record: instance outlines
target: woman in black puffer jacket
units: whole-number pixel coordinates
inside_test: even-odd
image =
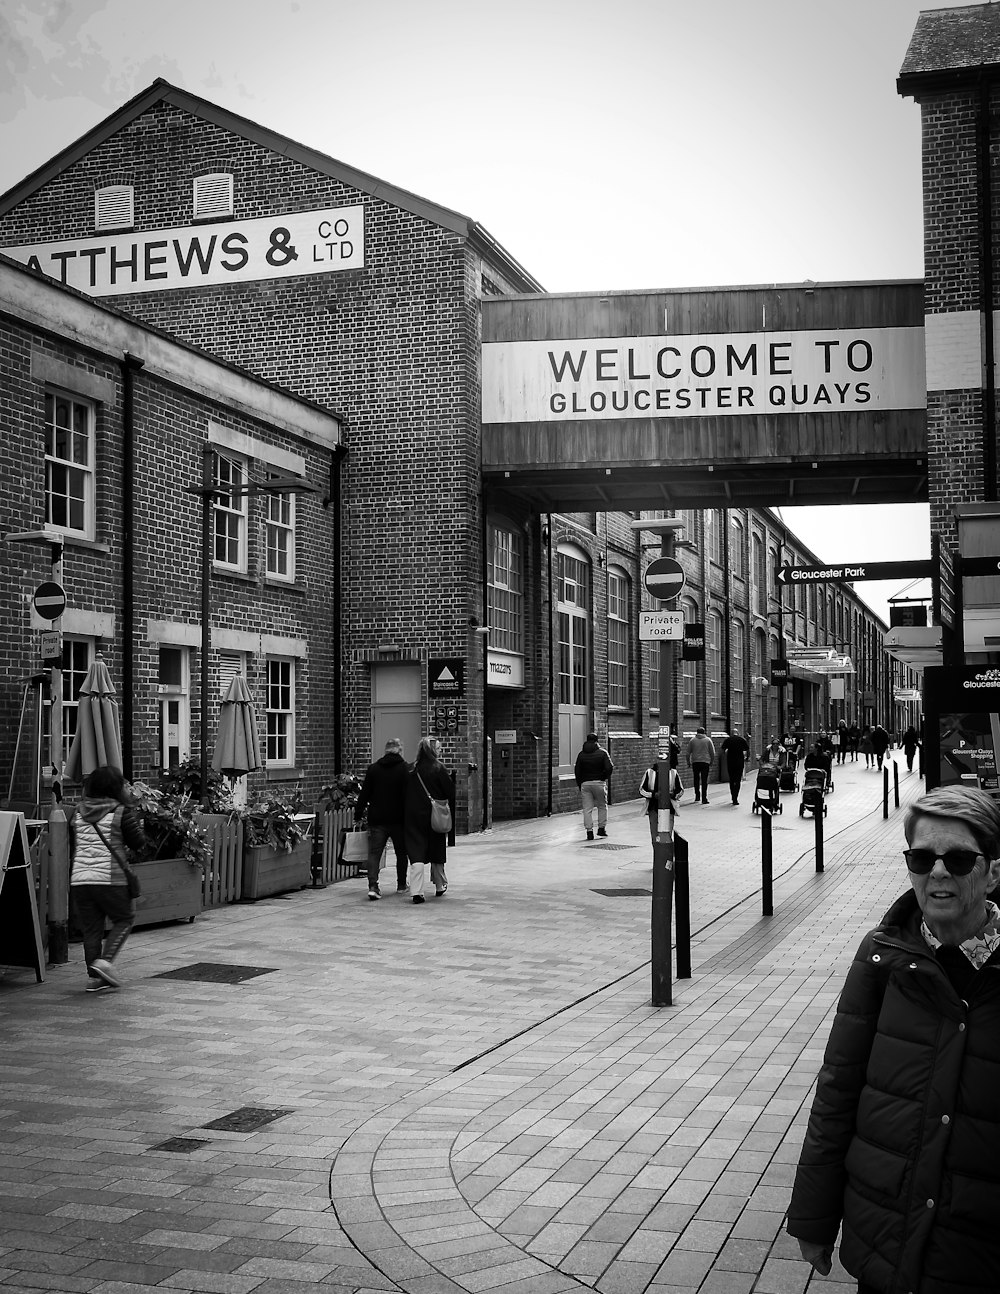
[[[1000,910],[985,897],[1000,880],[1000,807],[987,793],[957,785],[931,791],[912,806],[905,821],[911,891],[896,901],[879,927],[866,935],[850,969],[830,1035],[796,1175],[788,1217],[788,1232],[799,1239],[803,1257],[826,1275],[840,1227],[840,1259],[865,1294],[996,1294],[1000,1285]]]

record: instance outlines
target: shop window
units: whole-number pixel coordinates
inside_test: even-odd
[[[67,535],[93,539],[95,530],[95,407],[91,403],[63,393],[48,391],[45,396],[45,525]]]
[[[630,630],[630,588],[627,573],[613,568],[608,570],[608,625],[607,629],[608,675],[608,703],[610,707],[627,708],[630,702],[630,673],[629,666]]]
[[[520,530],[502,522],[489,524],[487,580],[487,622],[490,628],[489,644],[491,648],[518,653],[523,653],[523,538]]]
[[[134,224],[134,187],[129,185],[110,185],[95,191],[95,209],[94,224],[97,231],[133,228]]]
[[[225,173],[213,173],[195,177],[193,184],[193,210],[195,220],[216,218],[233,215],[233,175]]]
[[[160,767],[165,770],[173,769],[190,756],[190,653],[186,648],[161,645],[158,652],[159,741]]]
[[[558,553],[558,605],[557,610],[559,661],[559,762],[562,771],[570,771],[591,725],[590,700],[590,564],[584,553],[575,549],[560,549]]]
[[[264,511],[265,529],[266,572],[267,578],[294,583],[295,575],[295,503],[294,494],[262,494]],[[268,473],[268,479],[273,479],[276,473]]]
[[[266,757],[268,766],[289,767],[295,763],[295,664],[292,660],[281,658],[268,658],[266,665]]]
[[[244,461],[218,452],[213,452],[213,483],[220,487],[220,492],[213,496],[213,558],[215,566],[242,572],[247,571],[247,512],[248,506],[246,465]]]

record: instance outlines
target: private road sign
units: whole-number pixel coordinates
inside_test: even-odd
[[[662,557],[651,561],[643,577],[644,588],[651,596],[662,601],[673,601],[681,592],[685,583],[685,572],[679,562],[672,558]]]

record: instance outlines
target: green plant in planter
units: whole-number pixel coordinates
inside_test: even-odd
[[[235,811],[232,783],[210,767],[207,774],[207,787],[203,793],[200,761],[189,757],[162,774],[160,782],[161,789],[169,794],[190,797],[204,812],[231,814]]]
[[[152,850],[151,858],[181,857],[193,867],[204,869],[210,861],[209,848],[204,831],[194,819],[200,808],[200,801],[188,793],[156,789],[143,782],[134,782],[131,786],[133,805],[141,818],[143,829]]]
[[[270,846],[275,849],[289,851],[310,832],[310,822],[299,819],[294,816],[303,812],[301,792],[296,788],[293,792],[285,793],[264,790],[255,794],[244,809],[239,811],[244,822],[245,842],[247,846]]]
[[[362,789],[362,783],[354,774],[346,773],[335,774],[333,781],[322,787],[319,798],[319,806],[321,810],[330,809],[334,810],[353,809],[356,804]]]

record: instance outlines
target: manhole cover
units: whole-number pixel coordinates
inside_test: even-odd
[[[612,889],[596,888],[591,891],[602,896],[613,898],[622,897],[638,897],[642,896],[647,897],[651,895],[651,891],[646,889],[621,887]]]
[[[599,842],[588,846],[593,849],[614,850],[624,850],[638,848],[634,845],[605,842]]]
[[[158,974],[155,978],[168,978],[180,980],[216,983],[235,984],[263,975],[275,972],[275,968],[269,968],[202,962]]]
[[[294,1111],[290,1108],[276,1108],[242,1107],[228,1114],[201,1126],[207,1129],[222,1131],[241,1132],[252,1132]]]
[[[186,1154],[206,1147],[212,1144],[211,1140],[186,1137],[173,1137],[151,1147],[151,1151],[157,1151],[176,1154]]]

